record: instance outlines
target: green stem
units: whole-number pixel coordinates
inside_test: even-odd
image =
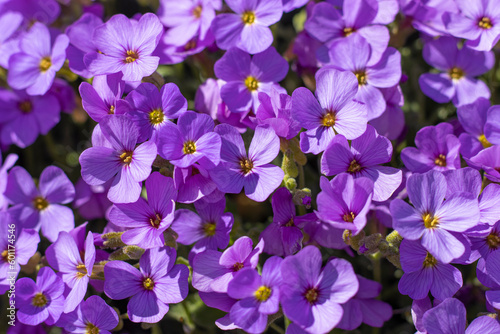
[[[284,330],[280,327],[274,323],[271,323],[270,326],[270,328],[274,329],[277,332],[281,334],[285,334],[285,330]]]

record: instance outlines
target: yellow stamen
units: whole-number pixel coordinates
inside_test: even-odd
[[[487,244],[490,249],[495,250],[499,248],[500,244],[500,235],[496,234],[492,232],[491,234],[487,236],[486,241]]]
[[[435,162],[434,160],[435,165],[442,167],[447,167],[446,156],[442,154],[439,154],[439,156],[435,158]]]
[[[192,13],[195,18],[199,19],[201,17],[202,11],[202,6],[199,5],[193,9]]]
[[[49,204],[47,200],[40,196],[37,196],[33,201],[34,206],[37,210],[41,211],[45,209],[49,206]]]
[[[367,78],[366,71],[362,70],[361,70],[354,72],[358,81],[358,85],[361,86],[366,85],[367,83]]]
[[[306,300],[311,304],[315,304],[319,296],[317,288],[311,288],[306,291],[305,296]]]
[[[242,16],[242,20],[245,24],[249,25],[254,23],[256,18],[255,13],[251,11],[245,11]]]
[[[162,218],[158,215],[160,214],[156,214],[154,221],[153,218],[150,218],[150,223],[154,228],[158,229],[160,225]]]
[[[347,171],[351,173],[355,173],[360,171],[362,168],[360,164],[355,160],[353,159],[350,164]]]
[[[269,287],[265,286],[261,286],[256,290],[254,294],[256,299],[261,302],[263,302],[269,299],[271,294],[271,290]]]
[[[132,50],[128,50],[126,53],[125,63],[132,63],[136,61],[139,57],[138,53],[137,52]]]
[[[216,231],[216,224],[212,222],[208,222],[210,223],[206,223],[203,227],[204,232],[206,236],[214,236]]]
[[[234,264],[233,267],[233,271],[237,271],[241,270],[244,266],[244,264],[239,262],[238,262]]]
[[[487,30],[492,28],[493,26],[493,25],[490,18],[486,17],[482,17],[480,21],[478,22],[478,26],[482,28],[483,29]]]
[[[482,148],[487,148],[492,146],[492,145],[486,138],[484,134],[481,134],[478,139],[482,145],[484,147]]]
[[[183,153],[186,154],[194,154],[196,151],[196,145],[193,141],[189,140],[185,142],[183,148]]]
[[[291,219],[284,225],[287,227],[295,226],[294,224],[294,220],[292,216]]]
[[[327,111],[327,112],[323,117],[321,121],[321,124],[326,127],[331,127],[335,125],[336,119],[336,115],[335,113],[331,111]]]
[[[425,227],[429,229],[432,229],[438,226],[439,225],[439,221],[437,217],[433,216],[430,215],[432,214],[427,213],[423,215],[422,218],[424,222]]]
[[[251,76],[248,76],[245,80],[245,86],[246,86],[248,90],[253,91],[257,90],[259,86],[259,82],[258,81],[255,77]]]
[[[52,66],[51,59],[49,56],[45,56],[47,57],[43,57],[40,61],[39,67],[41,72],[45,72]]]
[[[143,285],[146,290],[153,290],[155,284],[154,283],[152,279],[148,277],[149,278],[147,278],[143,281]]]
[[[127,152],[123,152],[120,156],[120,160],[121,160],[123,164],[128,165],[130,164],[132,160],[133,152],[131,152],[125,151]]]
[[[240,161],[240,165],[241,169],[244,174],[248,174],[253,168],[253,162],[250,160],[246,158],[242,158]]]
[[[99,328],[93,324],[89,322],[86,325],[86,330],[85,334],[99,334],[100,332]]]
[[[115,106],[113,105],[111,106],[110,107],[108,113],[109,114],[114,114],[115,112]]]
[[[350,35],[354,32],[354,29],[350,27],[347,27],[343,29],[343,33],[345,37],[349,36]]]
[[[36,307],[44,307],[48,302],[48,301],[47,297],[41,292],[35,294],[32,300],[32,305]]]
[[[448,74],[449,74],[452,80],[457,80],[461,79],[465,75],[462,69],[461,69],[457,67],[453,67],[453,68],[449,70]]]
[[[425,259],[423,263],[423,266],[427,268],[436,266],[438,261],[437,261],[428,251]]]
[[[157,125],[163,123],[164,119],[164,114],[162,110],[163,109],[155,109],[149,113],[149,120],[152,125]]]
[[[355,218],[355,214],[352,212],[348,213],[347,213],[343,215],[343,220],[346,222],[352,223],[353,222]]]

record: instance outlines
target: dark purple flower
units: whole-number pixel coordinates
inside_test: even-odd
[[[216,76],[226,82],[222,87],[220,93],[221,98],[232,112],[245,112],[252,108],[255,112],[259,105],[258,94],[261,92],[270,93],[272,88],[281,89],[276,83],[284,79],[288,71],[288,62],[278,53],[274,47],[269,47],[251,57],[248,53],[237,48],[232,48],[227,51],[222,58],[215,63],[214,68]]]
[[[50,166],[44,169],[40,176],[40,180],[38,190],[30,175],[24,168],[17,166],[10,171],[5,196],[15,205],[8,210],[14,219],[18,221],[23,228],[33,228],[37,230],[41,229],[43,235],[52,242],[56,241],[59,232],[64,231],[69,231],[74,228],[74,216],[71,209],[60,204],[65,204],[69,203],[73,200],[75,192],[74,187],[72,183],[60,168],[54,166]]]
[[[17,315],[19,321],[25,324],[34,326],[44,322],[48,325],[53,325],[59,320],[64,308],[64,285],[62,279],[57,276],[51,268],[47,267],[42,267],[37,275],[36,283],[30,278],[25,277],[20,279],[16,282],[16,307],[18,308]]]
[[[416,148],[412,147],[405,147],[401,153],[401,158],[408,169],[413,172],[418,173],[423,173],[432,170],[443,171],[460,168],[460,157],[459,152],[460,146],[460,142],[457,137],[453,134],[453,128],[451,124],[447,123],[441,123],[435,126],[428,126],[423,128],[418,131],[415,140]]]
[[[105,281],[104,290],[107,296],[113,299],[123,299],[132,297],[128,303],[127,311],[129,318],[132,322],[140,322],[155,323],[161,320],[168,311],[169,304],[182,302],[187,296],[189,288],[188,283],[189,270],[185,265],[175,264],[176,258],[176,251],[168,246],[149,249],[140,257],[140,270],[123,261],[113,261],[106,263],[104,269]]]
[[[333,138],[322,156],[321,165],[321,172],[327,176],[343,173],[350,173],[354,178],[365,177],[370,179],[374,182],[373,195],[373,201],[386,201],[400,185],[402,178],[402,171],[392,167],[384,166],[379,165],[390,162],[392,157],[392,144],[387,138],[380,136],[372,126],[368,125],[364,134],[357,138],[351,141],[351,146],[344,136],[338,135]]]
[[[29,95],[43,95],[49,90],[54,80],[56,73],[63,65],[66,58],[66,49],[69,43],[67,35],[61,34],[51,41],[51,36],[48,28],[43,24],[36,22],[22,38],[20,42],[20,52],[12,55],[9,61],[8,83],[12,88],[20,90],[24,88]]]
[[[359,284],[351,264],[345,260],[334,258],[328,261],[322,269],[322,257],[319,249],[313,246],[307,246],[296,254],[285,258],[281,266],[281,274],[284,279],[280,287],[280,299],[284,315],[297,325],[310,333],[326,333],[332,330],[341,320],[343,313],[342,304],[347,302],[357,293]]]
[[[104,218],[107,211],[113,203],[107,198],[107,193],[111,185],[109,181],[102,185],[90,186],[80,177],[75,186],[75,198],[73,206],[78,209],[79,214],[85,219],[92,220],[90,219]]]
[[[227,193],[239,193],[245,187],[245,193],[250,199],[260,202],[264,201],[281,183],[285,173],[277,166],[270,163],[278,155],[280,145],[278,137],[272,129],[266,126],[259,126],[257,127],[249,149],[249,154],[246,153],[245,146],[242,137],[234,127],[226,124],[220,124],[215,128],[215,132],[219,134],[222,140],[221,157],[221,163],[209,172],[212,179],[217,185],[220,190]]]
[[[175,200],[176,196],[175,189],[172,178],[165,177],[158,172],[153,172],[146,180],[147,201],[141,197],[135,203],[114,204],[109,211],[109,220],[115,225],[129,228],[121,236],[122,241],[129,245],[136,245],[145,249],[160,247],[165,243],[163,232],[171,225],[174,218]]]
[[[438,39],[429,41],[424,45],[423,54],[425,61],[443,73],[426,73],[421,75],[419,79],[419,83],[423,93],[439,103],[445,103],[451,100],[455,106],[472,103],[479,97],[490,98],[490,92],[486,84],[482,81],[475,78],[491,69],[494,63],[494,54],[491,52],[476,51],[466,47],[458,49],[456,38],[446,37],[441,37]]]
[[[122,72],[124,81],[140,81],[143,77],[148,76],[155,72],[158,66],[159,58],[151,55],[156,47],[163,32],[163,28],[157,16],[151,13],[145,13],[138,21],[132,20],[121,14],[115,15],[104,24],[96,28],[93,33],[93,38],[94,44],[100,52],[93,52],[87,53],[84,59],[85,64],[88,70],[95,75],[105,75]]]
[[[266,330],[269,315],[277,313],[279,310],[280,287],[282,283],[281,268],[282,258],[276,257],[271,257],[264,263],[261,277],[256,270],[250,268],[239,271],[230,282],[228,288],[228,295],[232,298],[240,300],[231,307],[229,314],[230,320],[237,326],[249,333],[262,333]]]
[[[138,140],[139,132],[134,123],[124,115],[109,115],[104,118],[94,130],[92,138],[93,147],[87,149],[80,155],[81,173],[85,182],[92,186],[101,185],[112,179],[112,184],[108,193],[108,199],[115,203],[130,203],[138,200],[141,190],[141,182],[150,175],[151,167],[157,152],[156,145],[150,141],[143,143],[136,147]]]
[[[227,0],[226,3],[235,13],[225,13],[217,15],[214,21],[213,26],[217,46],[222,49],[227,50],[232,47],[236,47],[251,54],[259,53],[267,49],[272,44],[273,36],[269,26],[279,21],[283,12],[283,6],[281,0],[256,0],[252,1],[238,0]]]

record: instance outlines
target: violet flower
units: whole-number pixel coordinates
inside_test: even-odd
[[[0,59],[0,66],[4,68],[8,69],[9,60],[11,55],[19,52],[19,39],[17,38],[15,33],[23,21],[23,17],[21,13],[2,10],[2,14],[0,16],[0,31],[2,31],[0,38],[0,53],[2,56]]]
[[[52,242],[55,242],[59,233],[63,231],[69,231],[74,228],[74,216],[71,209],[60,204],[65,204],[69,203],[73,200],[75,192],[74,187],[72,183],[60,168],[53,166],[49,166],[41,172],[38,190],[30,175],[24,168],[17,166],[10,171],[5,196],[15,205],[8,209],[13,218],[18,221],[23,228],[32,228],[38,230],[41,228],[43,235]]]
[[[155,323],[161,320],[168,311],[169,304],[182,302],[187,296],[189,288],[188,283],[189,270],[185,265],[175,264],[176,258],[176,251],[168,246],[149,249],[141,256],[139,269],[123,261],[113,261],[106,263],[104,269],[105,281],[104,290],[107,296],[113,299],[124,299],[132,296],[128,303],[127,310],[129,318],[132,322],[140,322]]]
[[[125,244],[132,245],[136,245],[144,249],[159,247],[165,244],[163,233],[172,223],[174,215],[176,192],[171,178],[166,177],[157,172],[153,172],[146,180],[147,201],[141,197],[135,203],[115,204],[111,207],[108,215],[111,222],[117,226],[130,228],[121,235],[121,239]]]
[[[115,203],[130,203],[138,200],[141,190],[141,182],[147,178],[151,171],[151,166],[156,156],[156,145],[150,141],[143,143],[136,147],[139,136],[139,132],[134,123],[124,115],[107,115],[94,130],[92,138],[93,147],[87,149],[80,154],[81,174],[85,182],[92,186],[105,184],[108,180],[112,180],[112,184],[108,193],[108,199]]]
[[[369,121],[369,124],[373,126],[377,131],[381,135],[388,138],[390,140],[395,140],[402,134],[405,127],[405,116],[403,111],[401,108],[404,104],[404,98],[400,85],[389,88],[384,88],[380,89],[386,101],[386,109],[382,115]]]
[[[214,195],[220,199],[225,194],[217,189],[217,185],[212,181],[207,170],[198,165],[193,165],[187,168],[183,168],[175,167],[173,177],[175,186],[178,191],[177,202],[182,203],[193,203],[200,199],[204,198],[210,195]]]
[[[475,168],[485,170],[485,177],[494,182],[500,182],[500,145],[494,145],[494,146],[487,148],[483,150],[473,157],[469,159],[469,165]]]
[[[215,132],[219,134],[222,140],[221,155],[221,163],[209,172],[212,179],[217,185],[220,190],[226,193],[239,193],[244,187],[246,196],[255,201],[261,202],[267,199],[270,194],[280,185],[285,173],[277,166],[270,163],[278,155],[280,146],[278,137],[272,129],[266,126],[258,126],[255,131],[249,150],[247,155],[242,137],[234,127],[226,124],[220,124],[215,128]]]
[[[107,193],[111,185],[109,181],[102,185],[90,186],[80,177],[75,186],[75,199],[73,205],[78,211],[81,217],[88,220],[95,219],[104,218],[107,211],[113,204],[107,197]]]
[[[9,201],[5,196],[5,191],[7,187],[8,179],[8,172],[14,165],[18,159],[18,155],[12,154],[7,155],[6,159],[2,162],[2,156],[0,151],[0,166],[1,164],[0,171],[0,211],[6,210],[9,203]]]
[[[284,279],[280,287],[280,300],[284,314],[294,323],[309,333],[326,333],[332,330],[341,320],[343,313],[342,304],[347,302],[357,293],[359,284],[351,264],[347,260],[334,258],[328,261],[322,269],[322,258],[319,249],[313,246],[307,246],[296,254],[285,258],[281,266],[281,274]]]

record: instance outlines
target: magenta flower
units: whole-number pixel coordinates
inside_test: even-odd
[[[118,325],[119,321],[118,315],[114,309],[106,304],[106,303],[100,296],[92,295],[85,301],[79,304],[76,310],[70,313],[63,314],[57,324],[62,327],[67,331],[73,333],[84,333],[93,331],[100,334],[109,334]]]
[[[221,49],[227,50],[232,47],[237,47],[242,50],[251,54],[255,54],[264,51],[272,44],[273,36],[269,26],[279,21],[283,12],[283,6],[281,0],[257,0],[249,2],[244,0],[229,0],[225,2],[235,13],[226,13],[217,15],[213,23],[213,27],[217,45]]]
[[[19,279],[16,283],[16,298],[17,316],[20,322],[25,324],[34,326],[44,322],[48,325],[54,325],[59,319],[63,312],[64,304],[64,285],[62,279],[57,276],[51,268],[47,267],[42,267],[37,275],[36,283],[30,278],[25,277]]]
[[[308,89],[301,87],[296,89],[292,95],[292,117],[300,123],[307,131],[300,133],[300,147],[303,152],[317,154],[323,152],[337,133],[344,135],[347,139],[352,140],[362,135],[366,131],[367,115],[367,107],[354,99],[358,91],[358,83],[354,74],[347,72],[343,72],[330,68],[323,68],[316,73],[316,98]]]
[[[447,183],[445,177],[439,171],[430,171],[424,174],[412,174],[407,181],[408,196],[414,207],[400,199],[394,199],[391,203],[390,207],[393,218],[393,227],[400,235],[409,240],[421,240],[422,246],[435,258],[441,262],[448,263],[464,254],[465,247],[458,234],[476,226],[479,222],[480,216],[477,198],[469,192],[456,193],[445,197],[447,193]]]
[[[49,29],[43,24],[36,22],[22,38],[20,44],[20,52],[12,55],[9,61],[8,83],[13,88],[18,90],[25,89],[29,95],[43,95],[49,90],[54,80],[56,72],[62,67],[66,58],[66,49],[69,43],[67,35],[61,34],[51,41]]]
[[[343,135],[336,135],[332,140],[322,156],[321,165],[321,169],[322,173],[328,176],[335,175],[341,173],[350,173],[354,178],[365,177],[371,179],[374,183],[373,201],[384,201],[390,198],[394,191],[400,186],[402,179],[402,171],[392,167],[384,166],[379,165],[390,162],[392,157],[392,144],[387,138],[380,136],[372,126],[368,125],[365,133],[361,136],[351,141],[351,146]]]
[[[333,258],[322,269],[322,258],[319,249],[313,246],[307,246],[296,254],[285,258],[281,266],[281,274],[284,279],[280,287],[280,299],[283,312],[293,323],[309,333],[326,333],[332,330],[341,320],[343,313],[342,304],[348,301],[357,293],[359,284],[351,264],[345,260]]]
[[[209,172],[212,179],[217,185],[220,190],[227,193],[239,193],[244,187],[246,196],[255,201],[262,202],[280,185],[285,173],[277,166],[270,163],[278,155],[280,146],[278,137],[271,128],[262,126],[257,127],[249,149],[249,154],[246,153],[245,146],[242,137],[234,127],[226,124],[220,124],[215,128],[215,132],[219,134],[222,140],[221,157],[221,163]]]
[[[219,94],[231,112],[245,112],[252,108],[255,113],[259,105],[258,95],[261,91],[270,94],[273,87],[282,91],[284,90],[276,83],[284,79],[288,71],[288,62],[278,53],[274,47],[270,47],[251,57],[248,53],[237,48],[231,48],[214,64],[214,72],[219,79],[226,81]]]
[[[137,21],[132,20],[121,14],[115,15],[104,24],[98,27],[94,30],[93,37],[94,44],[101,53],[95,52],[91,52],[85,55],[84,61],[89,71],[95,75],[107,75],[119,72],[123,72],[123,81],[140,81],[143,77],[148,76],[155,72],[158,66],[159,58],[151,55],[158,44],[163,32],[163,28],[157,16],[151,13],[146,13]]]
[[[72,183],[60,168],[54,166],[50,166],[44,169],[40,176],[39,188],[37,189],[33,180],[28,172],[22,167],[16,166],[10,171],[5,196],[15,205],[9,209],[13,219],[17,220],[23,228],[32,228],[38,230],[41,228],[43,235],[52,242],[55,242],[59,233],[63,231],[69,231],[74,228],[74,216],[71,209],[60,204],[65,204],[69,203],[73,200],[75,192],[74,187]]]
[[[106,295],[112,299],[123,299],[132,297],[128,303],[127,312],[130,320],[134,322],[140,322],[155,323],[161,320],[168,311],[170,303],[179,303],[188,296],[188,283],[189,269],[183,264],[175,264],[176,256],[176,251],[168,246],[149,249],[140,257],[140,270],[123,261],[113,261],[106,263],[104,269],[105,281],[104,290]]]
[[[151,140],[136,147],[138,140],[139,132],[134,123],[124,115],[116,115],[105,117],[94,130],[92,138],[93,147],[87,149],[80,155],[81,173],[85,182],[92,186],[105,184],[108,180],[112,180],[112,184],[108,193],[108,199],[115,203],[130,203],[138,200],[141,190],[141,182],[147,178],[151,171],[151,166],[156,156],[156,146]]]
[[[180,115],[176,125],[172,123],[165,124],[160,131],[158,138],[158,153],[172,164],[178,167],[185,168],[197,163],[206,169],[210,169],[218,165],[220,161],[221,141],[220,135],[214,131],[214,122],[209,115],[196,113],[192,111],[188,111]]]
[[[163,232],[171,225],[174,218],[174,214],[176,193],[172,178],[166,177],[157,172],[153,172],[146,180],[147,201],[141,197],[135,203],[118,204],[114,204],[111,208],[108,215],[111,222],[115,225],[128,228],[121,236],[123,242],[130,245],[136,245],[145,249],[160,247],[165,243]]]

